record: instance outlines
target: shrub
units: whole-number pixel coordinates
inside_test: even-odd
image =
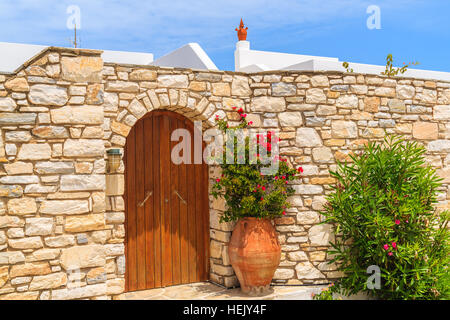
[[[337,283],[343,294],[355,294],[361,291],[382,299],[449,299],[449,275],[448,271],[449,251],[448,213],[435,211],[435,207],[440,180],[431,166],[427,165],[424,158],[425,148],[416,142],[406,141],[396,135],[385,138],[384,143],[369,143],[363,151],[351,157],[352,163],[338,163],[337,171],[330,173],[338,180],[328,198],[323,213],[328,223],[332,223],[335,227],[336,238],[329,253],[334,256],[333,260],[344,275]],[[372,273],[367,273],[367,268],[372,265],[379,266],[381,273],[381,289],[367,287],[368,280]]]
[[[248,135],[245,139],[245,153],[239,152],[237,145],[237,138],[234,142],[234,150],[228,150],[224,144],[223,163],[220,165],[222,169],[222,176],[216,180],[212,190],[212,194],[215,198],[224,197],[227,205],[227,209],[220,218],[221,222],[234,221],[244,217],[271,218],[279,217],[286,214],[286,209],[290,206],[287,200],[288,197],[294,193],[294,189],[287,183],[297,178],[302,169],[301,167],[296,170],[288,166],[286,159],[278,158],[274,155],[275,160],[279,162],[278,170],[271,175],[263,175],[260,169],[270,167],[270,164],[263,164],[259,154],[264,149],[265,154],[271,156],[272,137],[273,133],[269,131],[267,134],[257,134],[257,141],[251,141],[258,144],[259,150],[256,163],[251,163],[250,158],[250,141]],[[239,108],[240,121],[238,126],[230,128],[228,122],[222,119],[216,118],[219,127],[225,135],[228,130],[239,129],[248,129],[251,123],[246,121],[246,114]],[[234,160],[232,164],[227,163],[226,158],[226,153],[230,153]],[[241,163],[237,162],[239,157]]]

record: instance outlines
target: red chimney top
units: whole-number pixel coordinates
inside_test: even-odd
[[[244,29],[244,24],[242,18],[241,19],[239,29],[236,28],[235,31],[237,31],[237,33],[239,41],[245,41],[247,37],[247,31],[248,27],[245,27]]]

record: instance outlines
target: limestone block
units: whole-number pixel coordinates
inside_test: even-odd
[[[334,120],[333,120],[331,125],[332,133],[332,137],[335,138],[356,138],[358,132],[356,124],[352,121]]]
[[[438,105],[433,107],[433,119],[438,120],[450,120],[450,105]]]
[[[85,105],[83,106],[66,106],[57,109],[53,109],[50,111],[52,122],[56,124],[87,124],[85,125],[104,124],[104,119],[103,108],[99,106],[91,106]]]
[[[326,95],[325,94],[322,89],[316,88],[311,88],[313,89],[308,89],[306,92],[306,103],[311,104],[322,103],[326,103],[327,99]]]
[[[8,97],[0,97],[0,111],[5,112],[11,112],[15,110],[17,105],[16,104],[16,103],[12,98]]]
[[[413,123],[413,137],[417,139],[431,140],[435,140],[438,139],[438,124],[436,123],[420,122],[417,122]]]
[[[317,147],[322,146],[322,141],[319,135],[315,129],[313,128],[298,128],[296,134],[296,142],[297,146],[302,147]]]
[[[284,98],[278,97],[274,97],[260,96],[262,97],[258,97],[252,98],[251,106],[251,110],[255,112],[281,112],[285,110],[286,108],[286,104]]]
[[[329,242],[333,242],[334,240],[334,235],[332,232],[332,226],[329,224],[322,224],[320,225],[316,225],[310,228],[308,234],[310,241],[312,246],[324,246],[329,244]]]
[[[76,57],[61,57],[61,78],[64,80],[76,82],[94,82],[98,83],[101,82],[102,78],[103,61],[101,57],[89,56],[80,56]]]
[[[36,213],[37,209],[36,202],[34,198],[33,198],[23,197],[25,198],[12,199],[8,201],[8,214],[13,215],[25,215],[32,214]]]
[[[104,157],[105,149],[103,140],[97,139],[80,139],[76,140],[72,139],[67,139],[64,144],[63,148],[63,152],[64,156],[71,157]]]
[[[158,85],[161,87],[182,88],[187,88],[189,83],[187,75],[159,75],[157,79]]]
[[[67,282],[67,276],[65,272],[57,272],[59,273],[54,273],[47,275],[39,276],[35,276],[31,282],[29,288],[29,290],[33,290],[52,289],[60,287],[66,284]]]
[[[30,236],[36,236],[47,235],[51,234],[54,228],[54,222],[53,218],[44,218],[40,217],[42,218],[28,218],[26,219],[25,230],[25,235]]]
[[[89,212],[89,204],[87,200],[43,200],[40,206],[40,213],[46,214],[59,215],[68,215],[81,214]]]
[[[15,92],[27,92],[31,89],[30,88],[26,79],[22,77],[16,77],[8,80],[4,83],[5,88]]]
[[[65,270],[69,270],[85,268],[91,267],[104,266],[106,263],[105,248],[101,245],[85,245],[83,246],[76,246],[65,249],[62,250],[61,258],[60,259],[61,265]]]
[[[54,106],[63,106],[68,100],[68,96],[66,88],[54,85],[40,84],[35,84],[37,85],[32,85],[29,93],[28,98],[31,103],[35,105]]]
[[[296,270],[297,278],[301,280],[304,279],[319,279],[324,278],[326,277],[309,262],[301,262],[296,265],[295,270]]]
[[[51,149],[49,144],[47,143],[31,143],[27,144],[23,144],[20,149],[18,154],[17,159],[22,160],[39,160],[50,159],[51,157]]]
[[[234,96],[250,96],[251,94],[251,90],[249,86],[248,79],[247,77],[241,76],[233,76],[233,80],[231,86],[231,94]]]
[[[94,214],[79,216],[71,216],[67,217],[65,223],[64,228],[66,232],[83,232],[88,231],[101,230],[105,228],[105,221],[104,214],[103,213],[99,214]]]
[[[10,278],[28,276],[45,275],[51,273],[50,265],[46,262],[36,262],[34,263],[28,263],[17,265],[17,264],[11,267],[10,274]]]

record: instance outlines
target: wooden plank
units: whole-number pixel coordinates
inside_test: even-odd
[[[187,165],[187,179],[186,183],[189,187],[188,188],[188,219],[189,241],[189,282],[198,282],[197,269],[197,253],[196,230],[197,223],[196,220],[196,201],[195,186],[196,182],[194,162],[194,154],[192,147],[191,159],[190,164]],[[194,133],[192,128],[190,129],[191,137],[191,146],[194,147]]]
[[[145,253],[145,207],[141,206],[137,206],[136,217],[137,243],[137,278],[138,290],[144,290],[146,287],[146,281],[145,277],[146,273],[145,258],[145,254],[141,254],[143,249]],[[144,125],[143,121],[138,121],[135,126],[136,132],[135,138],[136,142],[136,164],[134,170],[135,170],[136,184],[136,199],[138,204],[145,199],[144,185],[145,181],[142,172],[142,167],[144,164]]]
[[[125,230],[124,249],[124,253],[126,262],[125,269],[125,292],[126,292],[130,291],[128,281],[129,283],[129,278],[128,257],[128,224],[127,211],[128,213],[127,206],[128,208],[127,201],[127,148],[127,144],[125,144],[124,148],[123,161],[125,170],[124,171],[124,191],[123,198],[125,210],[125,215],[124,226]]]
[[[196,281],[200,281],[203,272],[204,264],[204,253],[205,247],[203,241],[203,219],[204,213],[202,209],[202,204],[204,200],[202,196],[202,164],[194,164],[195,180],[195,184],[196,204],[195,212],[196,218],[196,227],[195,225],[196,233],[195,231],[196,237],[195,241],[196,243],[196,256],[197,262],[196,277]]]
[[[161,238],[162,231],[161,224],[161,202],[162,198],[161,195],[160,172],[160,117],[154,115],[152,119],[153,125],[153,131],[152,138],[154,147],[153,160],[153,168],[154,176],[153,174],[154,192],[153,191],[154,199],[154,205],[153,209],[154,227],[153,231],[154,251],[155,255],[154,259],[155,279],[155,287],[162,287],[162,271]]]
[[[153,121],[151,116],[147,116],[144,120],[144,173],[145,179],[144,186],[146,197],[149,192],[153,192],[145,204],[145,253],[146,275],[146,289],[155,288],[155,263],[154,240],[153,236],[154,230],[154,201],[155,197],[154,192],[154,180],[152,162],[153,164],[152,157],[154,153],[154,144],[152,143]]]
[[[171,215],[171,230],[172,252],[172,273],[173,277],[172,284],[174,285],[181,284],[181,268],[180,245],[180,218],[179,209],[181,205],[183,205],[178,195],[180,196],[178,176],[179,166],[174,163],[171,158],[170,159],[170,172],[171,178],[170,191],[171,203],[170,207]],[[177,118],[170,116],[169,121],[170,126],[169,133],[169,140],[172,133],[177,129]],[[170,141],[169,158],[171,156],[171,152],[173,148],[178,142]]]
[[[205,281],[209,279],[209,254],[210,250],[209,227],[210,223],[209,214],[209,178],[208,165],[204,162],[201,169],[202,173],[202,188],[201,192],[202,202],[202,218],[203,224],[202,233],[203,239],[204,251],[202,252],[203,256],[202,272],[200,280]]]
[[[134,168],[136,163],[135,160],[135,130],[132,128],[127,138],[127,204],[127,216],[128,252],[127,266],[129,271],[129,288],[131,292],[137,289],[137,262],[136,258],[137,254],[136,235],[136,205],[135,182],[135,173]]]
[[[180,229],[181,245],[180,252],[182,264],[181,267],[181,283],[185,284],[189,282],[189,239],[188,216],[188,202],[185,204],[180,204]],[[189,201],[187,194],[187,188],[188,184],[187,177],[187,165],[183,163],[179,165],[179,191],[181,196],[187,201]],[[183,128],[187,128],[183,120],[177,119],[178,127]],[[183,150],[185,150],[188,144],[188,140],[184,139],[183,142]]]
[[[160,178],[162,191],[161,195],[162,201],[162,208],[161,212],[162,220],[161,224],[162,226],[162,245],[161,243],[162,251],[162,280],[162,286],[169,286],[172,282],[172,266],[171,233],[170,225],[171,221],[170,200],[170,170],[169,131],[169,118],[165,113],[161,118],[161,137],[160,141],[161,149],[160,155],[161,159],[160,166]]]

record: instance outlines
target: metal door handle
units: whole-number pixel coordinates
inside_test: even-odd
[[[182,203],[187,204],[186,202],[180,195],[177,191],[178,190],[174,190],[174,192],[179,198],[182,202]]]
[[[138,205],[138,207],[142,207],[152,194],[152,191],[148,191],[150,192],[147,192],[146,196],[143,201],[141,201]]]

